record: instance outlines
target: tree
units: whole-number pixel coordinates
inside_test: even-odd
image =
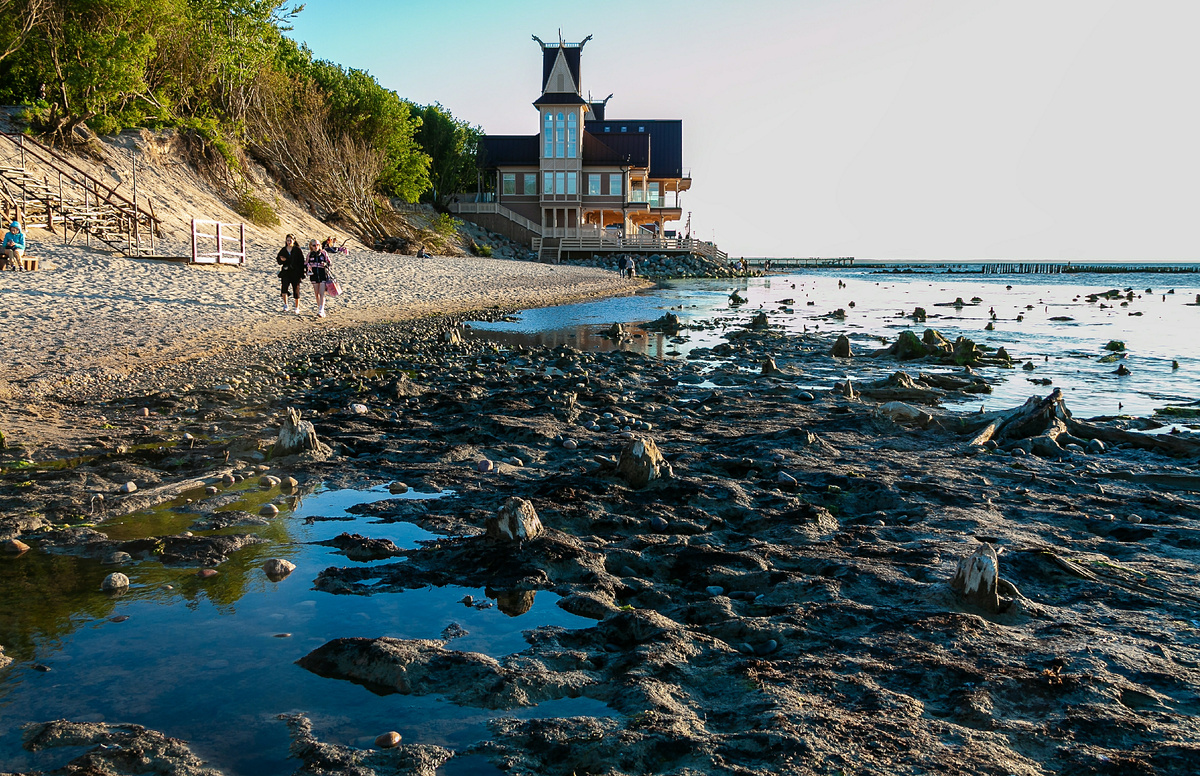
[[[478,148],[482,130],[456,118],[440,104],[435,103],[418,109],[417,114],[421,120],[421,126],[416,135],[418,143],[430,159],[430,177],[432,201],[436,207],[444,208],[454,196],[477,182]]]
[[[29,34],[41,21],[49,4],[49,0],[0,0],[0,20],[5,20],[0,26],[0,62],[20,49]]]

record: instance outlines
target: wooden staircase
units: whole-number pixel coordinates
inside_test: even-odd
[[[28,137],[18,134],[0,133],[0,147],[7,157],[0,165],[0,199],[3,203],[5,221],[13,219],[20,221],[24,227],[40,227],[62,236],[64,244],[70,244],[82,234],[89,246],[92,239],[126,256],[145,257],[155,256],[154,238],[161,235],[161,223],[154,213],[152,203],[146,198],[142,204],[116,193],[116,186],[100,181],[48,147]],[[35,164],[43,174],[40,178],[28,168]]]

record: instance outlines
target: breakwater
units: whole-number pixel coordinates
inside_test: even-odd
[[[1044,263],[992,263],[982,264],[980,272],[985,275],[1014,274],[1112,274],[1135,273],[1193,273],[1200,272],[1200,265],[1162,264],[1137,265],[1117,264],[1081,264],[1054,262]]]

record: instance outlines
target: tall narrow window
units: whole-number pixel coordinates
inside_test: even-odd
[[[564,158],[565,132],[565,117],[563,113],[559,111],[555,125],[555,158]]]
[[[658,182],[651,182],[649,185],[649,200],[651,207],[661,207],[659,184]]]
[[[567,158],[576,158],[578,145],[577,140],[577,115],[572,111],[567,118]]]
[[[505,195],[516,195],[516,173],[503,173],[502,192]]]
[[[565,194],[565,172],[557,172],[555,175],[555,194]]]
[[[553,172],[543,172],[543,195],[549,195],[553,194]]]
[[[537,177],[536,173],[526,173],[524,176],[524,188],[523,193],[526,195],[532,195],[536,196],[537,192]]]
[[[543,131],[544,139],[544,158],[553,158],[553,153],[554,128],[553,119],[553,113],[547,112],[544,119],[544,127]]]
[[[597,173],[588,173],[588,186],[587,193],[591,196],[598,196],[601,192],[601,175]]]
[[[577,195],[577,172],[568,172],[566,178],[566,193],[569,195]]]
[[[613,196],[622,195],[622,180],[623,176],[620,174],[609,174],[609,195]]]

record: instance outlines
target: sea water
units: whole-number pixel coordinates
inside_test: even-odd
[[[1048,393],[1052,389],[1029,381],[1048,379],[1065,393],[1068,405],[1078,417],[1121,414],[1148,415],[1161,408],[1194,402],[1200,397],[1200,273],[1036,274],[1002,275],[967,274],[924,266],[899,273],[868,266],[834,270],[783,272],[761,277],[733,279],[670,280],[635,296],[526,311],[515,320],[472,324],[479,334],[503,343],[568,344],[583,350],[619,347],[598,333],[613,322],[629,323],[651,321],[668,312],[676,313],[685,324],[717,321],[716,329],[683,332],[686,342],[650,331],[626,346],[663,358],[687,359],[691,349],[716,345],[730,329],[745,325],[758,311],[766,312],[772,325],[791,332],[847,333],[858,355],[883,347],[907,328],[920,335],[927,328],[935,328],[951,340],[963,335],[982,345],[1005,348],[1017,362],[1015,370],[985,369],[984,375],[998,380],[994,394],[963,400],[977,410],[981,400],[989,410],[1018,405],[1031,395]],[[1100,363],[1110,341],[1124,342],[1126,355],[1117,362]],[[867,360],[858,357],[838,366],[846,376],[854,377]],[[1088,302],[1088,295],[1115,289],[1123,293],[1121,299]],[[924,323],[910,319],[915,307],[924,307],[929,317]],[[1121,362],[1133,373],[1124,377],[1113,374]],[[734,291],[747,300],[743,305],[729,303]],[[838,309],[846,311],[844,320],[827,316]],[[902,369],[929,369],[918,362]],[[1035,366],[1032,371],[1019,368],[1028,361]],[[961,297],[965,306],[952,306]]]

